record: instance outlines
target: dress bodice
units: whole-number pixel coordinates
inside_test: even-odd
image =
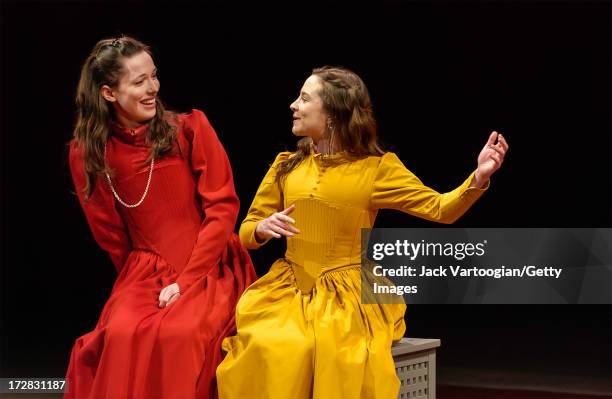
[[[121,270],[129,254],[136,249],[153,253],[164,259],[179,275],[177,282],[184,290],[200,275],[216,265],[224,252],[233,229],[239,207],[239,202],[234,188],[231,168],[225,152],[214,130],[203,112],[194,109],[191,113],[178,115],[175,122],[176,138],[174,152],[155,159],[149,188],[145,198],[139,206],[131,208],[122,205],[114,198],[108,183],[105,178],[96,178],[94,191],[89,199],[84,198],[82,190],[85,184],[83,149],[75,140],[71,144],[70,161],[72,174],[82,206],[95,238],[102,248],[109,252],[117,269]],[[148,160],[150,148],[147,138],[148,124],[136,129],[128,129],[115,125],[107,142],[105,154],[107,164],[113,171],[112,186],[123,201],[129,204],[137,203],[143,195],[148,179],[151,164]]]
[[[116,207],[121,216],[130,239],[132,248],[146,250],[162,255],[174,266],[180,268],[187,263],[195,242],[203,218],[200,201],[196,194],[196,186],[189,163],[177,153],[155,160],[149,189],[144,200],[138,207],[128,208],[116,203]],[[107,142],[107,164],[114,170],[113,186],[120,198],[126,203],[136,203],[142,196],[146,186],[151,163],[147,162],[149,148],[124,141],[122,135],[114,134]],[[180,136],[180,142],[185,140]],[[186,143],[182,143],[184,148]]]
[[[296,209],[290,214],[301,233],[287,239],[287,250],[285,257],[298,271],[295,276],[299,279],[314,279],[327,272],[361,264],[361,228],[372,228],[379,208],[395,209],[427,219],[444,223],[451,223],[467,210],[485,189],[469,188],[473,176],[468,177],[456,190],[442,194],[422,184],[420,180],[406,168],[395,154],[387,153],[382,156],[370,156],[355,160],[348,160],[341,154],[328,161],[317,154],[309,155],[279,183],[275,178],[277,165],[291,156],[291,153],[280,153],[260,186],[247,216],[241,225],[240,234],[242,242],[249,248],[256,248],[262,245],[254,237],[256,225],[263,219],[294,204]]]
[[[295,204],[295,210],[290,216],[296,220],[295,226],[301,233],[287,239],[287,251],[285,256],[289,261],[302,266],[310,273],[316,276],[326,271],[360,263],[360,229],[372,227],[377,211],[370,206],[370,194],[380,157],[373,157],[353,162],[346,162],[327,166],[319,155],[307,157],[304,162],[288,175],[283,188],[283,209]]]

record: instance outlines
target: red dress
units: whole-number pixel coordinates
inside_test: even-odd
[[[67,373],[68,391],[64,398],[155,398],[172,399],[211,398],[216,396],[215,369],[222,359],[221,342],[225,336],[235,334],[235,305],[242,292],[256,277],[250,258],[233,231],[239,208],[230,165],[225,152],[204,113],[194,110],[189,114],[179,116],[178,139],[181,152],[155,160],[149,191],[141,206],[127,209],[116,201],[105,179],[98,178],[91,198],[85,202],[81,192],[86,182],[81,151],[73,140],[70,147],[70,167],[76,190],[89,225],[98,244],[109,253],[119,274],[94,331],[76,339]],[[135,203],[141,198],[147,182],[149,167],[146,125],[134,130],[115,127],[107,145],[106,163],[114,170],[113,184],[120,198],[127,203]],[[158,296],[162,288],[174,282],[179,284],[181,297],[163,310],[158,307]]]

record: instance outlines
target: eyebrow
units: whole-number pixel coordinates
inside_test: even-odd
[[[305,91],[301,91],[301,95],[304,96],[304,95],[308,97],[311,97],[310,93],[309,93]]]
[[[141,78],[142,77],[148,75],[145,73],[143,73],[133,79],[132,81],[135,81]],[[154,68],[153,73],[153,74],[157,73],[157,68],[158,67]]]

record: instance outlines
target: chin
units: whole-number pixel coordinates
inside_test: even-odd
[[[300,129],[292,128],[292,131],[293,135],[300,137],[302,137],[309,136],[308,132],[304,132],[306,131]]]
[[[141,114],[140,123],[144,123],[150,120],[155,117],[156,113],[155,109],[153,112],[145,113]]]

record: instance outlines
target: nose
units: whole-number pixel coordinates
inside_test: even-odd
[[[148,90],[146,91],[150,94],[155,94],[159,91],[160,85],[159,80],[155,79],[149,79]]]
[[[290,104],[290,109],[294,112],[296,112],[298,108],[297,105],[298,100],[296,99],[295,101]]]

